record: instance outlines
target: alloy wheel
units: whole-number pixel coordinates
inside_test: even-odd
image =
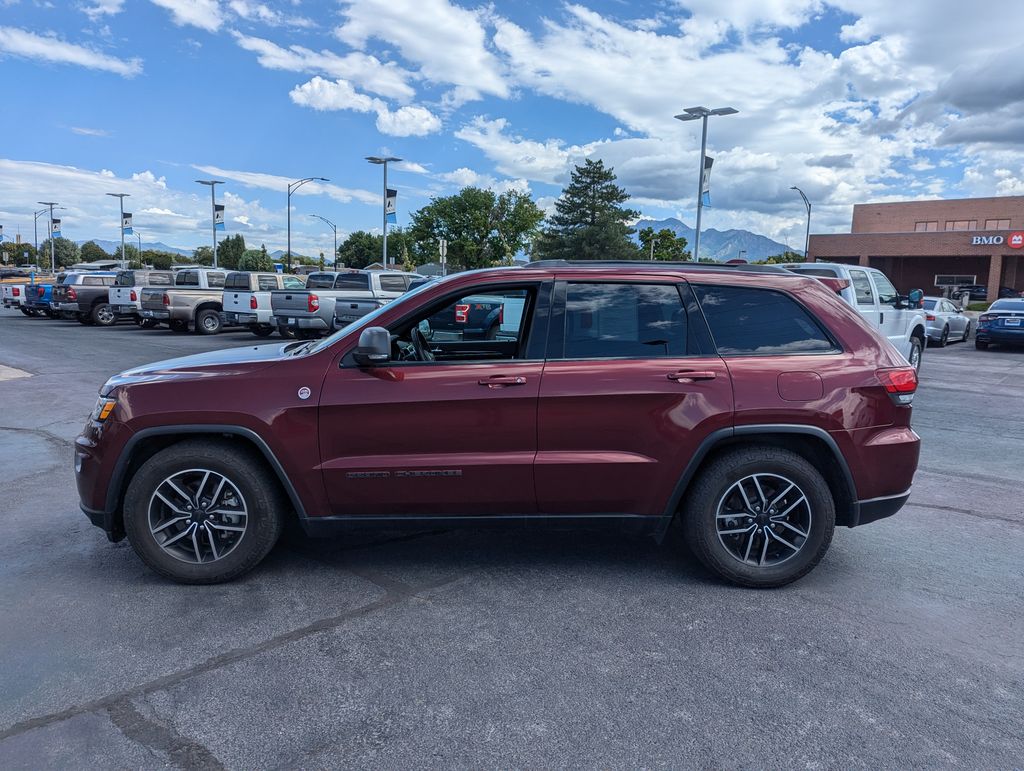
[[[810,535],[813,517],[807,497],[795,482],[779,474],[761,473],[747,476],[732,484],[720,498],[716,512],[716,529],[720,543],[733,558],[744,564],[766,567],[778,565],[794,557],[802,550]]]
[[[205,469],[188,469],[169,476],[156,487],[150,499],[148,511],[150,533],[160,548],[178,560],[196,564],[213,562],[224,558],[236,548],[245,535],[248,525],[248,516],[245,501],[237,485],[221,473]]]

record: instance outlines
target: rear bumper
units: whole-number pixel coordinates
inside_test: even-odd
[[[892,496],[887,496],[855,502],[851,527],[863,525],[894,515],[901,510],[909,498],[911,490]]]
[[[170,312],[165,310],[158,310],[142,309],[139,313],[140,317],[147,319],[162,321],[166,321],[170,319]]]
[[[242,313],[229,311],[221,313],[222,322],[229,325],[240,325],[244,326],[258,324],[258,316],[254,313]]]
[[[51,307],[57,311],[66,312],[80,312],[79,304],[76,302],[64,302],[60,303],[51,303]]]
[[[1024,345],[1024,325],[1017,329],[979,327],[975,333],[975,339],[982,342],[1001,343],[1015,345]]]
[[[323,330],[325,331],[331,329],[327,322],[318,316],[308,317],[282,316],[272,316],[270,322],[271,326],[304,329]]]
[[[140,310],[137,306],[129,304],[127,305],[112,305],[111,308],[115,314],[123,316],[139,315]]]
[[[8,308],[17,307],[21,307],[22,303],[20,299],[10,298],[4,298],[2,301],[3,307]]]

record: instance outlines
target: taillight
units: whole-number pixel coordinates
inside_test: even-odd
[[[162,296],[162,302],[164,306],[169,306],[170,304],[169,296],[166,292]]]
[[[310,293],[307,300],[307,310],[310,312],[314,312],[318,311],[320,306],[320,302],[318,296],[314,294]]]
[[[73,287],[69,287],[67,291],[67,295],[66,296],[68,300],[73,302],[77,301],[77,292]]]
[[[255,295],[250,295],[249,307],[253,310],[257,310],[258,306],[257,305],[257,301]]]
[[[137,294],[133,288],[130,292],[130,301],[135,302],[137,301]]]
[[[912,367],[876,369],[876,376],[894,403],[901,405],[911,404],[918,385],[917,371]]]
[[[984,314],[979,317],[979,326],[986,326],[999,317],[991,314]]]
[[[37,296],[39,297],[43,297],[44,295],[44,291],[45,291],[43,287],[39,287],[37,290]]]
[[[20,288],[18,287],[13,287],[13,291],[12,293],[14,297],[19,297],[20,295]]]
[[[499,306],[498,322],[500,326],[504,321],[504,306],[503,304]]]
[[[926,320],[929,321],[935,321],[936,319],[935,315],[930,314],[926,314]]]
[[[469,304],[455,304],[455,323],[467,323],[470,306]]]

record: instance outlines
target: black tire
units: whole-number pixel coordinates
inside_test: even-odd
[[[36,313],[38,314],[40,313],[52,320],[58,319],[60,314],[55,311],[49,309]]]
[[[491,341],[496,340],[498,335],[499,329],[499,324],[495,323],[489,327],[485,334],[484,339]]]
[[[923,340],[918,336],[914,335],[911,339],[911,353],[909,361],[914,365],[916,371],[920,372],[923,358],[924,344]]]
[[[149,330],[157,328],[159,326],[159,322],[153,319],[139,319],[139,326],[143,329]]]
[[[705,467],[690,486],[680,512],[683,535],[689,549],[711,571],[731,583],[752,588],[771,588],[786,585],[804,576],[817,565],[829,548],[835,525],[835,505],[829,486],[817,469],[800,455],[785,449],[769,446],[748,446],[727,451]],[[807,536],[799,545],[799,550],[777,564],[754,564],[743,559],[750,551],[750,544],[744,557],[732,554],[717,531],[719,506],[736,483],[754,474],[783,477],[795,483],[806,499],[808,516]],[[772,549],[782,549],[771,537],[759,536],[760,530],[755,529],[750,541],[770,545]]]
[[[188,332],[189,328],[187,322],[179,320],[172,320],[168,322],[168,324],[171,331],[178,334],[183,334]]]
[[[989,343],[986,341],[981,341],[975,338],[975,348],[978,350],[987,350],[989,347]]]
[[[292,340],[296,339],[296,330],[286,327],[282,326],[278,328],[278,333],[282,338]]]
[[[32,317],[36,315],[36,311],[23,307],[19,307],[19,309],[24,315],[28,317]]]
[[[319,331],[314,329],[300,329],[295,331],[295,339],[308,340],[318,339],[322,336]]]
[[[145,462],[131,478],[124,500],[124,521],[126,534],[135,552],[155,572],[176,582],[191,584],[214,584],[232,580],[254,568],[271,550],[279,538],[288,503],[262,458],[255,450],[216,440],[198,439],[183,441],[161,451]],[[194,469],[207,470],[225,477],[240,494],[247,513],[245,530],[234,547],[218,559],[189,562],[174,556],[161,546],[150,525],[151,509],[156,491],[168,477]],[[190,521],[177,527],[191,526]]]
[[[970,326],[970,322],[968,322],[965,328],[964,333],[962,338],[962,342],[966,342],[969,340],[971,328]]]
[[[82,313],[76,313],[75,318],[80,324],[85,325],[92,325],[93,323],[91,315]]]
[[[117,316],[113,311],[110,305],[106,303],[100,303],[93,307],[90,316],[93,323],[99,326],[112,326],[117,323]]]
[[[270,336],[273,332],[274,328],[268,325],[260,326],[251,327],[250,330],[254,335],[260,338],[265,338]]]
[[[938,342],[939,347],[944,347],[948,344],[949,336],[949,330],[948,326],[945,326],[941,334],[940,338]]]
[[[220,334],[223,325],[219,312],[212,309],[206,309],[199,312],[196,317],[195,324],[195,329],[198,334],[209,335]]]

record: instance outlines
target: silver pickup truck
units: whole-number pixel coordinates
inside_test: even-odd
[[[202,334],[215,334],[221,330],[222,296],[226,272],[222,270],[195,268],[178,270],[175,274],[173,287],[155,287],[142,289],[140,316],[157,324],[166,323],[173,332],[186,333],[192,324]]]
[[[305,278],[291,274],[232,272],[226,278],[223,296],[223,320],[226,325],[245,326],[257,337],[266,337],[273,333],[275,327],[270,323],[272,314],[271,305],[271,292],[279,289],[302,291],[305,287]]]
[[[174,275],[170,270],[122,270],[117,273],[113,286],[109,288],[109,304],[112,312],[120,319],[131,319],[144,328],[156,327],[157,321],[141,318],[143,289],[149,287],[173,287]]]
[[[347,325],[405,293],[411,282],[423,278],[417,274],[394,271],[375,271],[350,270],[346,271],[313,273],[308,278],[303,291],[275,291],[271,293],[272,322],[281,332],[282,336],[293,334],[302,337],[316,337]]]

